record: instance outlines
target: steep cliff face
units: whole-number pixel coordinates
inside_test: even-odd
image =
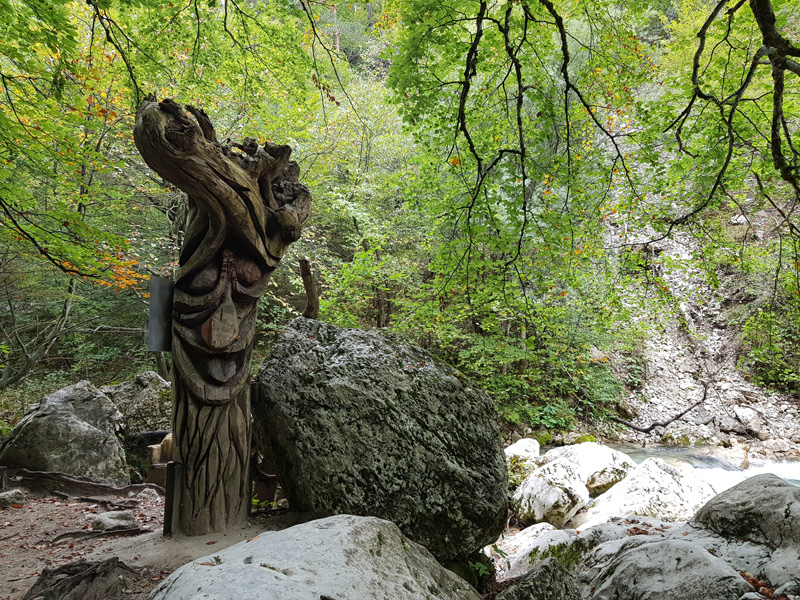
[[[653,423],[665,423],[646,433],[625,427],[607,432],[628,441],[653,443],[746,445],[753,455],[768,458],[800,455],[800,404],[796,398],[771,392],[752,383],[746,370],[739,368],[742,345],[742,327],[747,317],[765,302],[770,290],[765,275],[760,282],[731,265],[707,269],[703,264],[705,253],[697,236],[682,232],[655,242],[648,241],[658,237],[653,231],[638,234],[638,243],[624,251],[641,253],[637,264],[642,265],[640,284],[630,290],[631,302],[648,306],[639,319],[650,326],[631,372],[631,362],[612,357],[619,377],[636,383],[628,386],[628,396],[620,402],[631,423],[645,430]],[[751,223],[754,238],[768,236],[768,214]],[[674,421],[669,421],[691,407],[687,413]]]

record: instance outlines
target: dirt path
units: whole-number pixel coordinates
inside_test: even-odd
[[[191,538],[164,538],[161,533],[163,522],[163,499],[150,495],[133,497],[137,505],[129,510],[135,517],[137,526],[150,532],[131,537],[78,537],[84,533],[92,532],[91,521],[98,514],[115,508],[106,509],[100,502],[50,497],[27,497],[23,505],[0,509],[0,600],[21,600],[45,568],[53,568],[83,560],[91,562],[102,561],[116,556],[136,572],[130,575],[128,591],[123,598],[134,600],[144,600],[157,583],[183,564],[253,537],[262,531],[283,529],[308,519],[301,515],[290,513],[278,516],[253,518],[248,528],[225,533]],[[57,537],[68,533],[75,533],[77,537],[70,537],[54,542]],[[124,501],[130,498],[103,497],[107,501]]]

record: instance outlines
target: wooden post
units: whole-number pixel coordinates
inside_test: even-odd
[[[311,195],[299,181],[299,165],[290,159],[291,148],[245,138],[242,144],[224,145],[218,142],[212,122],[203,111],[165,99],[159,103],[151,94],[138,108],[133,137],[141,156],[154,171],[189,195],[189,215],[176,278],[173,302],[172,373],[174,460],[182,466],[179,495],[178,523],[172,522],[171,529],[193,536],[245,525],[250,499],[249,463],[250,455],[250,358],[254,339],[258,301],[288,246],[299,238],[303,225],[311,213]]]
[[[299,259],[300,271],[307,299],[306,306],[302,314],[303,317],[311,319],[318,319],[319,313],[319,295],[317,289],[316,282],[311,271],[308,259]]]

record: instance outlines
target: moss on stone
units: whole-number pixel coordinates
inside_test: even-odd
[[[578,564],[582,559],[586,551],[590,549],[588,543],[581,539],[577,539],[573,542],[552,545],[543,550],[535,549],[529,554],[530,563],[538,563],[543,561],[548,558],[553,558],[566,568],[570,568]]]
[[[590,434],[582,434],[577,438],[575,443],[579,444],[581,443],[592,442],[596,442],[597,438],[594,436]]]

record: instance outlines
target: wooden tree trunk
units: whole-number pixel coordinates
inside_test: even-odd
[[[318,319],[319,313],[319,296],[315,279],[311,270],[309,261],[306,259],[299,259],[300,272],[307,298],[305,308],[302,314],[303,317],[311,319]]]
[[[177,271],[173,307],[173,431],[177,460],[185,469],[177,529],[188,535],[199,535],[244,525],[249,506],[250,406],[250,360],[254,337],[258,302],[270,277],[289,245],[298,239],[311,210],[311,194],[298,180],[299,166],[289,159],[292,148],[268,143],[260,147],[253,138],[245,138],[242,144],[220,145],[210,120],[201,110],[148,96],[138,109],[134,131],[135,144],[148,166],[189,195],[189,217]]]

